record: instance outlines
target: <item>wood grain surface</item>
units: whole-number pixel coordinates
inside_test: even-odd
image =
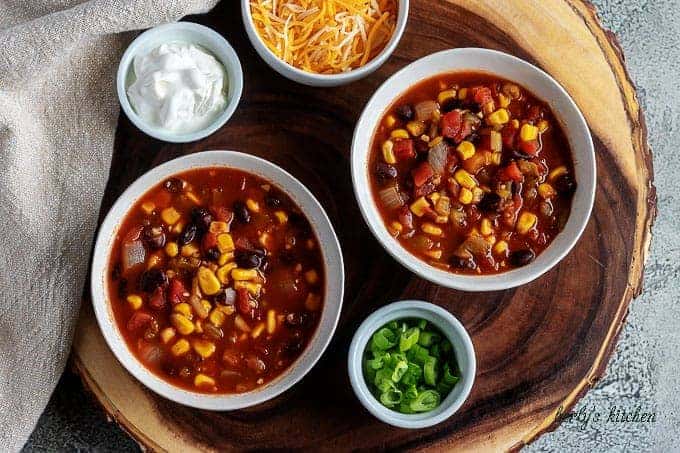
[[[120,115],[114,157],[102,214],[131,182],[148,169],[180,155],[212,149],[234,149],[256,154],[279,164],[306,184],[324,205],[338,233],[346,260],[347,286],[342,317],[337,333],[321,361],[302,382],[280,397],[259,407],[231,413],[214,413],[186,408],[156,396],[132,378],[111,355],[86,300],[74,345],[74,362],[84,381],[111,416],[141,444],[154,451],[201,451],[304,448],[318,450],[452,448],[477,451],[516,450],[559,424],[561,416],[602,377],[632,299],[639,294],[656,208],[651,159],[644,121],[616,39],[601,26],[591,5],[581,0],[412,0],[407,30],[393,57],[376,73],[351,85],[333,89],[318,89],[300,86],[277,75],[258,57],[245,36],[237,1],[224,1],[209,15],[189,18],[218,30],[232,43],[242,60],[246,88],[239,108],[227,126],[203,141],[186,145],[165,144],[145,136]],[[367,99],[388,76],[413,60],[439,50],[467,46],[486,47],[508,52],[530,61],[553,75],[570,93],[585,114],[596,145],[598,176],[596,202],[592,217],[580,242],[561,264],[540,279],[515,290],[473,294],[444,289],[418,279],[394,262],[377,244],[362,221],[352,191],[348,158],[354,125]],[[353,395],[346,372],[346,354],[353,333],[364,318],[380,306],[403,297],[422,298],[446,307],[463,322],[472,335],[478,362],[477,380],[468,400],[458,414],[434,428],[410,431],[382,424],[365,411]]]

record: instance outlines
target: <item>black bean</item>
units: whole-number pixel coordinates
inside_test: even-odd
[[[414,140],[415,149],[418,155],[423,155],[427,156],[429,151],[429,148],[428,143],[423,140],[419,139],[415,139],[417,140]]]
[[[307,325],[310,321],[310,317],[308,313],[304,312],[296,313],[298,312],[293,312],[286,315],[285,322],[288,327],[303,327]]]
[[[303,342],[302,339],[293,339],[286,342],[282,345],[281,351],[283,355],[288,356],[296,356],[301,350],[303,346]]]
[[[237,297],[236,291],[232,288],[227,288],[221,291],[214,296],[214,302],[224,305],[234,305]]]
[[[189,223],[182,232],[179,236],[178,241],[180,245],[184,245],[188,244],[194,240],[196,236],[198,227],[193,223]]]
[[[513,266],[518,267],[524,266],[532,262],[535,258],[535,254],[532,250],[528,249],[522,249],[524,250],[519,250],[512,252],[509,256],[510,262]]]
[[[376,164],[375,172],[377,177],[382,180],[388,180],[393,179],[397,177],[397,170],[394,166],[381,162]]]
[[[576,190],[576,183],[572,177],[568,174],[563,174],[557,178],[554,182],[554,186],[556,190],[561,196],[566,197],[573,195]]]
[[[111,278],[114,280],[118,280],[121,276],[121,267],[120,263],[116,263],[113,267],[111,273]]]
[[[241,201],[236,201],[233,205],[234,216],[236,221],[240,223],[247,224],[250,222],[250,214],[245,204]]]
[[[481,200],[478,205],[479,209],[484,212],[494,212],[499,210],[501,201],[501,197],[496,193],[490,192],[485,194]]]
[[[512,156],[516,158],[516,159],[525,160],[531,160],[533,157],[519,150],[512,150],[511,152]]]
[[[218,248],[216,247],[212,247],[206,251],[206,258],[210,261],[216,261],[218,260],[220,256],[220,252]]]
[[[260,267],[262,261],[262,257],[253,252],[249,251],[237,251],[235,255],[235,260],[237,264],[240,268],[256,268]]]
[[[142,290],[148,293],[152,293],[157,288],[161,286],[166,286],[168,283],[168,279],[166,273],[159,269],[151,269],[144,272],[140,277],[139,285]]]
[[[276,208],[280,206],[281,205],[281,201],[277,196],[270,194],[269,194],[265,196],[265,205],[271,208]]]
[[[178,178],[170,178],[164,182],[163,186],[168,192],[173,193],[177,193],[181,192],[184,186],[184,185],[183,181]]]
[[[476,265],[474,261],[471,257],[461,257],[453,254],[449,261],[451,265],[455,268],[460,269],[469,269],[471,270],[476,268]]]
[[[398,107],[397,107],[395,113],[396,111],[397,116],[403,120],[408,121],[412,120],[414,116],[414,112],[413,107],[409,104],[404,104]]]
[[[454,97],[448,99],[443,102],[440,106],[441,111],[445,113],[457,109],[461,108],[463,104],[462,101],[458,100],[458,99]]]
[[[191,223],[195,224],[200,232],[204,232],[208,230],[213,219],[212,214],[207,209],[203,208],[193,208],[190,215],[191,219]]]
[[[123,299],[127,297],[128,293],[127,284],[127,279],[123,278],[121,278],[118,282],[117,292],[119,297],[119,298]]]
[[[143,233],[143,238],[146,244],[152,249],[159,249],[164,247],[166,242],[166,237],[162,227],[158,226],[153,226],[149,225],[144,228]]]

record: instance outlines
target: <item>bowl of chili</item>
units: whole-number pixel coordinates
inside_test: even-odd
[[[357,397],[368,411],[383,422],[402,428],[417,429],[428,427],[443,422],[457,412],[470,394],[476,374],[476,359],[473,344],[465,328],[452,314],[440,307],[424,301],[408,300],[389,304],[376,311],[363,322],[355,334],[350,347],[348,358],[348,368],[351,384]]]
[[[516,57],[488,49],[464,48],[438,52],[411,63],[386,81],[368,101],[354,131],[351,161],[354,190],[362,215],[376,238],[396,260],[423,278],[443,286],[470,291],[502,290],[528,283],[551,269],[572,249],[587,225],[594,201],[596,174],[594,148],[586,121],[571,97],[554,79],[540,69]]]
[[[91,289],[95,314],[107,344],[124,367],[148,388],[178,403],[207,410],[232,410],[252,406],[277,396],[295,384],[314,366],[331,340],[340,315],[344,286],[343,256],[332,225],[318,200],[296,179],[281,168],[258,157],[234,151],[207,151],[175,159],[156,167],[140,177],[121,195],[104,219],[97,238],[92,266]]]

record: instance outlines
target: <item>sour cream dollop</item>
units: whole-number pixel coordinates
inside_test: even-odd
[[[135,80],[128,88],[127,92],[129,101],[137,114],[148,123],[175,133],[188,133],[198,131],[210,125],[225,108],[226,104],[227,76],[223,65],[214,57],[196,45],[182,42],[163,43],[146,54],[135,57],[133,64]]]

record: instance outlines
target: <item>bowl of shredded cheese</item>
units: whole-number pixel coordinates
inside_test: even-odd
[[[335,86],[349,83],[364,77],[379,68],[393,52],[402,36],[407,22],[409,0],[242,0],[242,12],[245,28],[251,42],[260,56],[278,73],[299,83],[312,86]]]

